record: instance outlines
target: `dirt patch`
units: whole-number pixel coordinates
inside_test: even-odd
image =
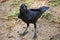
[[[20,36],[19,33],[22,33],[25,29],[27,25],[23,21],[22,22],[17,22],[14,20],[12,19],[12,20],[6,20],[3,18],[6,17],[9,14],[9,12],[13,11],[13,9],[17,8],[16,9],[20,9],[18,8],[19,7],[19,5],[17,6],[16,5],[13,5],[11,6],[11,4],[15,3],[16,0],[9,0],[1,4],[0,4],[0,40],[34,40],[33,37],[34,36],[34,25],[33,24],[30,24],[30,26],[29,26],[28,31],[30,31],[25,36]],[[37,38],[38,40],[55,40],[55,38],[56,38],[56,40],[59,39],[60,40],[60,36],[58,37],[58,35],[57,34],[60,34],[60,24],[58,22],[51,22],[51,20],[49,19],[50,17],[44,17],[44,18],[41,18],[37,21],[36,25],[37,24]],[[50,7],[50,10],[49,10],[50,14],[54,15],[54,18],[57,19],[60,14],[60,9],[59,9],[60,6],[57,6],[57,7],[51,7],[49,6]],[[45,5],[45,6],[48,6],[47,3],[49,2],[47,1],[47,3],[46,3],[46,1],[43,0],[43,1],[39,1],[39,2],[37,1],[32,4],[31,4],[29,8],[36,8],[38,6],[39,7],[41,6],[41,3],[43,2],[43,6]],[[37,2],[38,2],[38,3]],[[45,3],[44,3],[45,2]],[[45,3],[46,3],[46,4]],[[36,5],[36,6],[35,5]],[[35,7],[34,6],[35,6]],[[48,18],[48,19],[47,19]],[[25,28],[24,28],[25,27]],[[56,37],[57,36],[57,37]]]

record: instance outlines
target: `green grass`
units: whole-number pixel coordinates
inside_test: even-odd
[[[20,12],[18,10],[14,10],[10,12],[8,16],[14,16],[18,14]]]
[[[31,0],[26,0],[23,2],[27,3],[31,2]]]
[[[51,0],[49,4],[51,6],[57,6],[59,4],[60,0]]]
[[[20,1],[15,1],[17,2],[11,3],[11,6],[16,5],[16,6],[20,5]]]
[[[8,20],[13,19],[17,20],[19,18],[17,16],[19,12],[19,10],[14,10],[10,12],[9,13],[9,14],[4,18]]]
[[[58,17],[57,21],[60,25],[60,17]]]

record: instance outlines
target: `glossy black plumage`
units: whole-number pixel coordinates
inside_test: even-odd
[[[34,25],[35,30],[34,37],[35,39],[36,37],[36,23],[38,19],[39,17],[40,19],[40,17],[45,11],[49,9],[49,7],[43,6],[38,9],[28,9],[26,5],[24,4],[23,3],[20,7],[20,12],[18,16],[18,18],[22,19],[27,25],[27,27],[23,34],[24,35],[25,34],[28,27],[29,27],[29,23],[33,23]]]

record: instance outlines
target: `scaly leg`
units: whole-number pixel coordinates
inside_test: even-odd
[[[34,23],[34,29],[35,27],[34,36],[33,38],[37,38],[36,29],[36,23]]]
[[[27,28],[28,30],[29,24],[30,23],[27,23],[27,27],[23,33],[19,35],[25,36],[24,35],[28,33]]]

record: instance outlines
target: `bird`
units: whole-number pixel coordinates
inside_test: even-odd
[[[26,29],[25,30],[22,34],[23,35],[25,35],[27,33],[27,29],[28,29],[30,23],[34,24],[34,29],[35,29],[33,38],[37,38],[36,27],[36,23],[39,17],[40,18],[41,17],[43,13],[49,9],[49,7],[43,6],[39,8],[35,9],[28,9],[26,4],[24,3],[22,3],[19,10],[18,18],[21,19],[23,20],[21,21],[24,21],[27,25]]]

